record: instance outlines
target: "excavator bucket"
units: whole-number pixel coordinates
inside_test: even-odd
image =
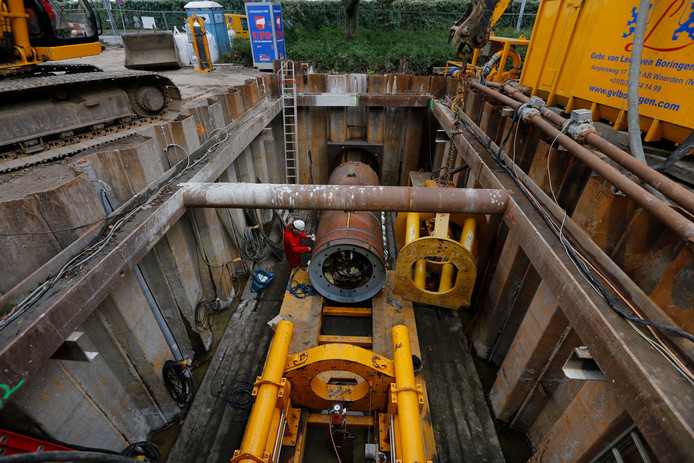
[[[125,67],[129,69],[145,70],[177,69],[183,67],[178,57],[178,53],[173,34],[171,31],[162,31],[155,30],[151,31],[146,31],[121,34],[125,50]]]

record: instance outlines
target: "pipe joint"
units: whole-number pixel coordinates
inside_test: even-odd
[[[537,116],[541,116],[540,110],[530,106],[522,105],[518,110],[519,120],[526,122],[533,118]]]
[[[581,142],[584,140],[586,135],[592,132],[597,133],[592,120],[592,111],[589,109],[577,109],[572,111],[569,119],[564,123],[567,125],[566,130],[569,135],[576,141]]]

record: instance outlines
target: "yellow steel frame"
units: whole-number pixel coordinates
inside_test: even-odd
[[[281,445],[295,447],[282,459],[294,463],[303,462],[308,426],[325,427],[330,421],[329,415],[314,410],[327,410],[336,402],[346,403],[349,411],[370,413],[362,415],[347,414],[347,426],[359,428],[374,426],[382,437],[381,450],[394,452],[400,462],[431,461],[436,452],[425,386],[419,374],[414,372],[412,354],[420,355],[412,304],[392,293],[393,275],[390,271],[386,287],[372,299],[371,307],[345,307],[325,306],[321,296],[298,300],[287,292],[279,315],[284,319],[278,325],[263,373],[256,383],[257,396],[241,449],[235,453],[233,463],[241,461],[272,461],[274,444],[271,437],[277,434],[283,404],[278,397],[276,405],[259,403],[261,387],[274,387],[270,394],[280,393],[290,406],[286,415],[292,415]],[[322,315],[346,317],[371,317],[373,325],[372,349],[366,349],[355,344],[368,337],[352,336],[320,335]],[[243,447],[251,434],[259,434],[257,449],[263,447],[263,451],[250,452]],[[308,273],[301,268],[295,276],[296,281],[308,284]],[[289,353],[284,358],[282,371],[278,374],[276,365],[287,347]],[[287,318],[293,320],[291,340],[286,337]],[[393,360],[381,354],[392,347]],[[256,418],[256,408],[262,410],[263,419]],[[342,342],[322,344],[327,338]],[[395,305],[386,303],[395,299],[400,303]],[[383,344],[387,336],[390,347]],[[284,347],[278,351],[276,344]],[[310,347],[302,350],[299,346]],[[392,330],[392,338],[387,333]]]
[[[336,400],[350,402],[350,410],[365,411],[372,409],[384,409],[388,402],[388,390],[394,379],[394,367],[392,361],[361,347],[349,344],[325,344],[288,357],[284,373],[294,386],[291,397],[294,404],[314,409],[329,409]],[[320,375],[328,372],[350,372],[359,376],[355,384],[343,385],[330,384],[330,378]]]
[[[489,40],[493,42],[497,42],[502,45],[501,58],[486,80],[494,82],[504,82],[512,78],[517,78],[520,74],[520,70],[515,68],[521,66],[521,59],[519,54],[510,47],[514,45],[523,46],[528,46],[530,42],[524,35],[519,38],[499,37],[492,35]],[[470,63],[465,63],[457,61],[447,61],[445,66],[444,75],[448,75],[450,68],[459,68],[460,70],[455,73],[453,77],[461,79],[466,75],[476,76],[482,71],[482,66],[477,64],[479,57],[479,49],[475,49]],[[513,64],[514,68],[509,71],[500,72],[509,57],[513,58]]]
[[[478,227],[486,228],[486,220],[483,215],[406,213],[398,215],[395,226],[397,242],[401,248],[396,262],[395,279],[395,292],[410,301],[454,309],[469,306],[477,272],[476,263]],[[422,223],[433,220],[435,224],[432,236],[419,237]],[[427,274],[436,276],[440,279],[436,290],[427,289]],[[454,240],[450,229],[450,223],[456,223],[461,230],[459,241]],[[425,187],[439,187],[435,182],[425,181]]]

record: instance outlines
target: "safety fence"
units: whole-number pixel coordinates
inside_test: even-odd
[[[464,11],[452,11],[442,12],[385,9],[381,10],[360,12],[358,26],[373,30],[417,30],[448,29],[463,15]],[[160,11],[125,9],[116,4],[112,8],[113,25],[111,24],[106,10],[99,4],[95,10],[100,17],[104,35],[131,31],[153,24],[158,29],[172,30],[175,26],[180,30],[186,22],[186,11]],[[325,28],[343,28],[346,20],[344,8],[330,8],[301,10],[287,7],[284,12],[284,20],[288,29],[294,28],[307,30]],[[536,12],[528,12],[521,15],[517,13],[504,13],[497,24],[496,28],[518,28],[528,30],[532,28],[535,20]],[[225,10],[225,13],[238,14],[245,14],[243,10]]]

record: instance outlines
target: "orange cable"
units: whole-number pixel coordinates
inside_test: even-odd
[[[332,431],[331,423],[329,420],[328,423],[330,434],[331,441],[335,452],[339,463],[341,463],[341,460],[334,441]]]

